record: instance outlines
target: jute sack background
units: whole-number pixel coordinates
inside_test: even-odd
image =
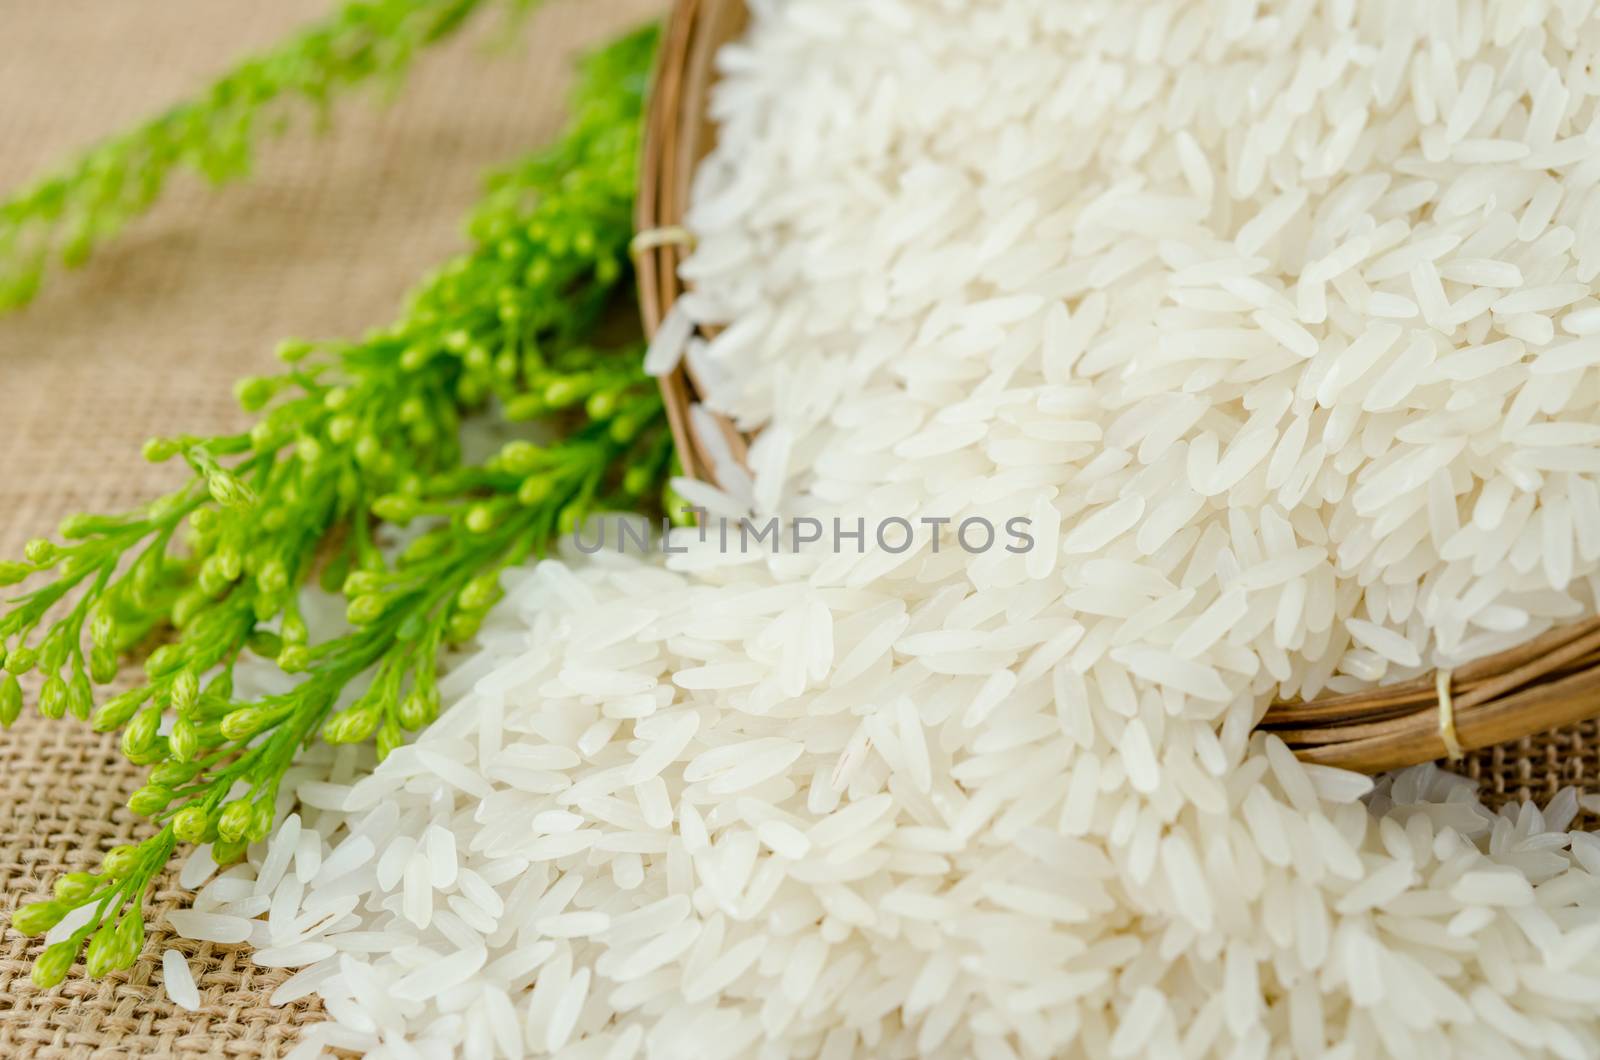
[[[0,319],[0,554],[10,555],[71,512],[133,506],[174,483],[172,468],[143,465],[137,451],[146,436],[175,429],[212,433],[242,424],[229,393],[238,375],[266,369],[277,338],[346,336],[391,319],[405,291],[432,265],[461,246],[460,221],[477,196],[481,172],[549,138],[559,126],[573,53],[664,9],[664,0],[550,0],[508,56],[489,55],[482,30],[425,56],[401,95],[387,108],[359,99],[340,106],[333,136],[319,139],[301,127],[268,149],[250,182],[217,192],[180,180],[159,207],[80,272],[54,276],[39,301],[20,316]],[[334,0],[167,0],[159,5],[58,0],[12,6],[0,31],[0,196],[16,188],[53,161],[190,93],[238,57],[328,10]],[[265,999],[285,975],[256,970],[240,948],[174,940],[160,925],[162,913],[188,897],[170,881],[156,895],[148,955],[174,945],[188,956],[200,982],[204,1011],[186,1014],[167,1001],[153,959],[95,984],[76,979],[45,993],[27,983],[28,962],[39,948],[8,933],[0,944],[0,1057],[273,1057],[291,1048],[299,1026],[321,1018],[314,1004],[271,1009]],[[30,713],[0,740],[0,913],[43,894],[57,874],[91,866],[105,850],[141,832],[122,804],[140,779],[107,738],[69,721],[42,723]],[[1471,756],[1465,768],[1499,798],[1548,797],[1563,783],[1598,783],[1600,730],[1589,724]]]
[[[481,173],[551,139],[563,122],[572,61],[579,51],[660,13],[661,0],[550,0],[504,51],[491,48],[499,18],[492,10],[465,36],[424,55],[399,95],[385,106],[379,89],[340,104],[332,133],[320,137],[303,121],[267,147],[250,181],[218,191],[191,180],[178,180],[158,208],[78,272],[53,275],[39,300],[19,316],[0,319],[0,554],[9,556],[71,512],[132,506],[175,484],[173,467],[144,465],[138,454],[143,438],[176,429],[209,434],[243,424],[230,395],[236,376],[271,369],[271,350],[280,337],[343,337],[392,320],[405,293],[430,267],[464,246],[460,223],[479,196]],[[194,92],[236,60],[334,8],[336,0],[165,0],[160,4],[58,0],[8,6],[0,38],[0,196],[13,191],[57,160]],[[270,1008],[266,998],[286,974],[255,969],[243,948],[175,940],[161,924],[162,911],[187,900],[173,879],[155,895],[145,961],[97,983],[74,978],[46,993],[27,982],[29,963],[40,947],[7,932],[0,942],[0,1057],[274,1057],[291,1049],[302,1025],[322,1018],[315,1004]],[[30,709],[0,741],[0,911],[43,895],[59,873],[92,867],[105,850],[144,831],[122,805],[140,779],[107,738],[74,721],[41,722]],[[203,1010],[177,1010],[160,987],[159,954],[170,945],[187,954],[201,987]]]

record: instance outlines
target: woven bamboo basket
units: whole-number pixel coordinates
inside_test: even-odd
[[[1509,785],[1499,776],[1493,786],[1502,795],[1528,791],[1537,773],[1547,776],[1546,791],[1584,776],[1584,738],[1542,733],[1600,715],[1600,621],[1599,617],[1551,630],[1519,647],[1459,667],[1357,693],[1273,704],[1258,725],[1280,735],[1303,760],[1375,773],[1445,757],[1457,762],[1476,749],[1496,748],[1468,763],[1468,775],[1503,768],[1514,774]],[[707,111],[717,49],[740,34],[748,21],[744,0],[678,0],[667,25],[649,111],[637,209],[636,259],[641,308],[647,333],[653,336],[684,288],[677,267],[691,249],[692,237],[682,226],[694,169],[714,145],[716,131]],[[718,415],[689,416],[699,390],[690,368],[683,364],[660,381],[672,431],[686,475],[715,484],[717,470],[705,454],[725,449],[741,460],[748,443],[730,423]],[[706,443],[705,430],[720,431],[727,446]]]

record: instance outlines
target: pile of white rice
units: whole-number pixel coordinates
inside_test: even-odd
[[[257,964],[300,967],[278,998],[320,993],[333,1020],[307,1039],[395,1056],[719,1057],[1597,1055],[1600,1045],[1600,840],[1569,828],[1578,798],[1490,814],[1464,781],[1427,766],[1379,781],[1307,765],[1251,728],[1271,698],[1366,686],[1484,654],[1594,610],[1600,581],[1600,23],[1589,1],[997,0],[765,0],[746,39],[724,51],[715,111],[724,132],[695,189],[687,317],[727,328],[689,351],[716,407],[763,431],[745,477],[723,462],[730,497],[684,487],[714,508],[858,519],[1029,515],[1039,544],[1027,555],[942,549],[742,556],[701,544],[667,564],[611,555],[513,572],[506,601],[448,681],[454,708],[372,774],[326,749],[297,774],[301,809],[265,848],[208,884],[177,928],[191,937],[252,940]]]

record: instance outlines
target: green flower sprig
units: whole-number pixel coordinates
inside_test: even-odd
[[[262,129],[281,129],[290,113],[285,104],[298,99],[325,121],[331,101],[342,91],[377,77],[398,80],[421,49],[454,33],[486,0],[353,0],[325,21],[305,29],[269,51],[245,61],[217,81],[199,98],[179,105],[139,127],[96,146],[61,171],[43,179],[0,206],[0,313],[32,300],[52,259],[75,267],[156,201],[173,171],[187,168],[218,184],[248,174]],[[511,0],[517,14],[536,0]]]
[[[127,805],[160,825],[153,837],[109,851],[96,872],[70,874],[57,881],[54,898],[18,909],[11,923],[22,934],[44,933],[79,906],[94,905],[94,912],[70,937],[47,948],[35,965],[32,980],[43,988],[60,982],[84,947],[87,973],[96,976],[132,965],[144,941],[143,901],[180,843],[210,843],[217,863],[228,864],[271,833],[281,782],[298,748],[319,731],[331,743],[358,743],[374,737],[381,758],[438,715],[437,663],[442,646],[471,637],[500,596],[500,572],[538,553],[594,510],[638,507],[665,481],[672,450],[653,383],[636,370],[627,386],[613,381],[582,402],[584,425],[548,447],[515,440],[481,468],[462,469],[415,482],[411,491],[383,496],[378,504],[399,523],[422,517],[435,524],[403,550],[393,563],[351,571],[344,586],[352,632],[303,649],[294,667],[305,675],[291,691],[246,702],[232,698],[232,661],[177,710],[172,737],[164,742],[154,734],[161,712],[147,706],[124,731],[124,747],[154,765]],[[334,711],[356,677],[371,673],[371,683],[344,708]],[[642,348],[606,356],[616,364],[639,365]]]
[[[0,722],[12,723],[22,708],[21,674],[41,672],[40,712],[91,718],[98,731],[121,730],[122,751],[151,772],[128,806],[161,826],[147,841],[109,852],[97,872],[63,877],[54,899],[18,910],[12,925],[26,934],[47,930],[76,907],[93,904],[93,915],[71,938],[48,949],[33,971],[41,987],[60,981],[85,943],[90,974],[128,966],[143,943],[143,897],[180,842],[210,842],[219,861],[231,860],[271,831],[279,784],[297,749],[320,730],[332,743],[375,739],[382,755],[438,713],[437,661],[444,644],[470,638],[498,597],[499,575],[599,507],[638,507],[663,486],[672,454],[659,397],[641,368],[642,349],[595,346],[606,308],[627,279],[626,247],[644,87],[656,37],[653,29],[624,38],[586,62],[573,125],[561,142],[497,179],[471,224],[476,246],[425,283],[396,327],[351,344],[286,343],[284,373],[241,381],[237,397],[260,418],[242,435],[158,438],[145,447],[150,460],[185,459],[193,474],[183,487],[132,513],[69,518],[58,542],[34,540],[22,561],[0,564],[0,585],[55,574],[0,615]],[[560,434],[547,446],[514,441],[483,466],[461,467],[458,440],[460,410],[492,396],[512,420],[544,419]],[[347,595],[350,634],[312,645],[297,603],[298,590],[319,570],[322,584]],[[248,649],[303,678],[287,693],[247,702],[233,696],[235,665]],[[121,657],[170,624],[179,635],[147,658],[144,682],[94,707],[91,684],[111,680]],[[431,523],[391,565],[375,540],[377,526],[421,519]],[[354,681],[370,673],[367,691],[330,718]]]

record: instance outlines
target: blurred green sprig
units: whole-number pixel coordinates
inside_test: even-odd
[[[0,313],[31,301],[53,261],[75,267],[157,200],[173,172],[187,168],[218,184],[249,174],[262,132],[283,129],[298,102],[325,122],[332,102],[341,92],[379,77],[396,82],[424,47],[450,36],[490,0],[351,0],[332,16],[297,33],[275,47],[237,65],[198,96],[125,133],[103,142],[0,205]],[[505,0],[512,14],[520,14],[538,0]]]

